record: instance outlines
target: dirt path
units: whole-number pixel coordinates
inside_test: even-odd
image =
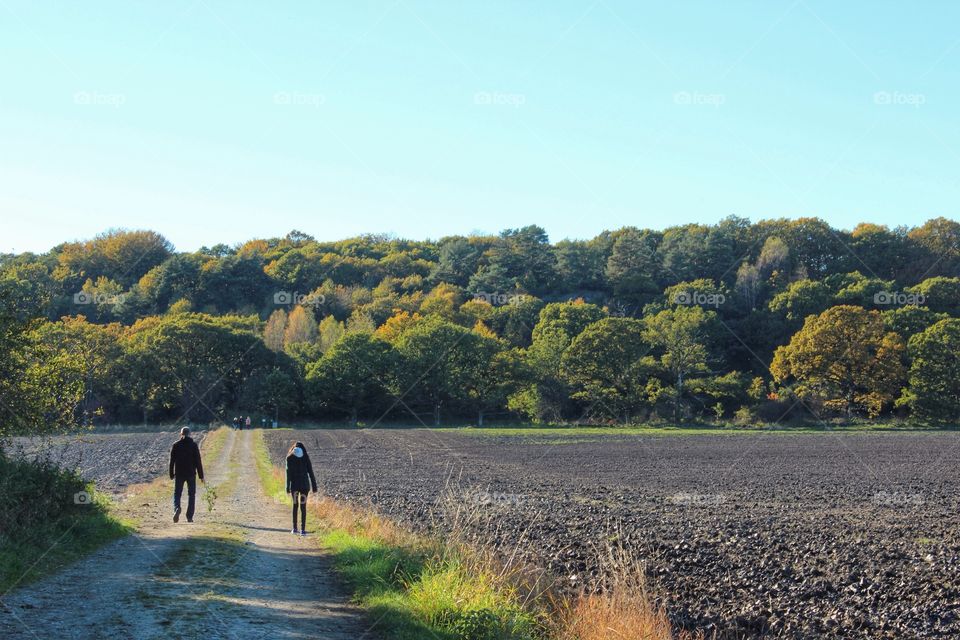
[[[217,493],[209,512],[202,485],[198,486],[195,523],[172,523],[169,490],[135,507],[141,523],[136,533],[112,544],[58,574],[0,599],[0,638],[74,638],[203,639],[316,638],[350,640],[375,637],[360,611],[353,607],[335,586],[330,559],[311,537],[301,538],[290,533],[290,509],[263,494],[256,471],[252,431],[229,432],[217,461],[208,461],[207,486]]]

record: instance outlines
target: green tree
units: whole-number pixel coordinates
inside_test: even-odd
[[[604,318],[588,326],[577,336],[563,353],[560,363],[560,371],[569,384],[575,389],[573,397],[589,404],[593,412],[628,423],[639,408],[645,404],[645,387],[652,368],[648,355],[651,347],[644,338],[645,324],[640,320],[628,318]]]
[[[476,270],[479,261],[480,253],[465,237],[453,237],[440,242],[439,259],[430,276],[431,283],[439,283],[443,282],[462,287],[467,286],[471,276]]]
[[[709,353],[707,347],[704,343],[708,332],[708,325],[715,317],[715,313],[698,306],[690,306],[665,310],[655,315],[644,318],[645,328],[644,339],[660,353],[660,364],[671,376],[674,386],[673,396],[674,412],[674,420],[681,421],[681,404],[684,393],[684,383],[689,377],[709,372],[708,361]]]
[[[432,411],[434,424],[439,426],[441,418],[441,408],[446,405],[462,406],[471,404],[471,391],[478,388],[478,380],[488,365],[481,344],[484,339],[474,332],[436,317],[431,317],[415,324],[401,334],[396,344],[402,358],[399,370],[397,391],[401,400],[411,399],[415,404],[428,405]]]
[[[613,245],[612,252],[607,262],[605,275],[614,295],[637,305],[657,292],[658,288],[654,275],[655,271],[654,242],[651,234],[632,228],[627,228],[622,230]]]
[[[796,326],[808,316],[821,313],[834,303],[834,294],[829,285],[821,281],[803,279],[792,283],[783,291],[774,296],[768,305],[770,311],[781,316],[791,323]]]
[[[916,286],[906,289],[907,294],[911,294],[919,306],[926,306],[933,311],[947,313],[953,316],[960,316],[960,278],[934,277],[925,280]]]
[[[900,335],[905,343],[914,335],[921,332],[940,321],[948,318],[947,314],[933,312],[928,308],[909,305],[888,310],[882,312],[885,328]]]
[[[909,372],[909,387],[898,403],[908,405],[916,418],[937,422],[955,422],[960,411],[960,319],[951,318],[940,321],[910,339],[909,352],[912,362]]]
[[[124,365],[125,354],[121,343],[123,329],[119,324],[101,325],[90,323],[82,316],[66,317],[55,323],[43,323],[34,330],[33,337],[63,360],[68,360],[73,363],[73,371],[82,378],[84,391],[82,399],[77,407],[77,420],[86,425],[92,424],[96,417],[118,422],[127,415],[125,388],[128,382]]]
[[[834,306],[819,315],[808,317],[801,330],[793,336],[788,344],[777,349],[770,369],[777,382],[796,381],[796,394],[801,398],[814,400],[830,410],[843,410],[849,418],[857,408],[863,408],[872,416],[878,415],[884,407],[896,399],[905,377],[903,361],[904,347],[900,336],[885,329],[881,313],[853,306]]]
[[[67,431],[75,426],[76,411],[84,396],[84,372],[76,355],[52,346],[35,332],[40,322],[34,316],[40,309],[20,306],[25,301],[19,300],[9,281],[0,282],[0,440],[13,435],[34,435]]]
[[[544,306],[539,315],[539,320],[533,329],[531,346],[524,352],[524,361],[533,373],[531,384],[515,394],[510,401],[510,407],[539,422],[560,420],[570,407],[571,390],[567,382],[560,373],[561,359],[564,352],[575,338],[588,326],[604,317],[604,311],[595,305],[579,301],[554,303]]]
[[[488,413],[505,407],[509,396],[514,393],[528,376],[528,371],[519,350],[508,348],[505,342],[498,338],[481,322],[474,328],[472,341],[480,359],[479,365],[473,375],[466,378],[467,387],[466,392],[477,416],[477,426],[483,427]]]
[[[397,364],[397,356],[393,347],[387,342],[368,333],[357,332],[345,335],[330,348],[319,361],[308,367],[306,378],[309,403],[317,409],[347,414],[353,427],[357,425],[360,416],[383,411],[387,404],[392,373]]]
[[[300,390],[296,378],[290,371],[277,367],[269,368],[265,367],[258,370],[246,380],[241,405],[265,414],[279,421],[281,416],[290,417],[300,410]]]
[[[131,391],[147,411],[165,417],[182,418],[189,422],[196,419],[214,420],[222,418],[226,409],[241,405],[242,391],[248,377],[262,369],[277,366],[278,360],[286,366],[292,366],[282,355],[271,352],[263,343],[256,328],[245,328],[238,319],[216,318],[203,314],[181,314],[142,321],[133,326],[124,342],[133,362],[131,369],[139,372],[133,383],[140,388]]]

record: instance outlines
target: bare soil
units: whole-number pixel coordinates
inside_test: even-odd
[[[323,488],[333,497],[369,505],[416,528],[459,534],[547,568],[563,591],[594,590],[607,584],[609,566],[602,561],[610,548],[626,550],[646,566],[647,580],[677,626],[714,632],[721,638],[960,638],[960,434],[945,432],[842,434],[838,433],[681,436],[480,436],[467,432],[344,429],[266,432],[274,460],[279,461],[294,438],[306,443]]]

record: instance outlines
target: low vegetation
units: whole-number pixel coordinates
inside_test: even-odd
[[[60,469],[52,462],[43,460],[35,461],[8,457],[0,452],[0,594],[53,572],[110,541],[128,533],[130,525],[112,515],[108,498],[96,492],[92,484],[86,482],[74,472]]]

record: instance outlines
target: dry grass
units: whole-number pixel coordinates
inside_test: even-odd
[[[558,640],[672,640],[674,636],[672,628],[665,614],[661,611],[654,610],[644,595],[618,592],[612,592],[606,594],[581,596],[567,606],[559,619],[558,630],[555,636]]]
[[[320,497],[311,501],[311,510],[327,530],[339,530],[373,539],[395,547],[421,547],[425,544],[422,539],[371,509],[363,509],[340,503],[326,497]]]
[[[607,575],[611,576],[608,588],[601,593],[584,593],[576,596],[562,595],[554,588],[554,580],[541,569],[519,561],[516,553],[503,554],[467,543],[463,527],[456,527],[443,541],[426,538],[412,533],[372,510],[346,505],[324,497],[313,501],[312,511],[325,528],[377,540],[395,547],[424,550],[434,557],[456,557],[468,574],[491,577],[496,583],[496,588],[521,605],[542,621],[546,637],[556,640],[700,640],[704,635],[674,631],[664,609],[654,605],[646,584],[644,565],[622,547],[614,545],[597,555]],[[471,519],[461,514],[461,523]]]
[[[686,632],[675,633],[663,607],[655,606],[647,586],[645,564],[620,543],[613,542],[602,552],[596,554],[602,568],[609,577],[609,583],[603,591],[598,593],[584,593],[561,602],[554,606],[556,627],[552,636],[559,640],[703,640],[703,633],[693,634]],[[612,537],[612,541],[622,540],[618,532]]]

